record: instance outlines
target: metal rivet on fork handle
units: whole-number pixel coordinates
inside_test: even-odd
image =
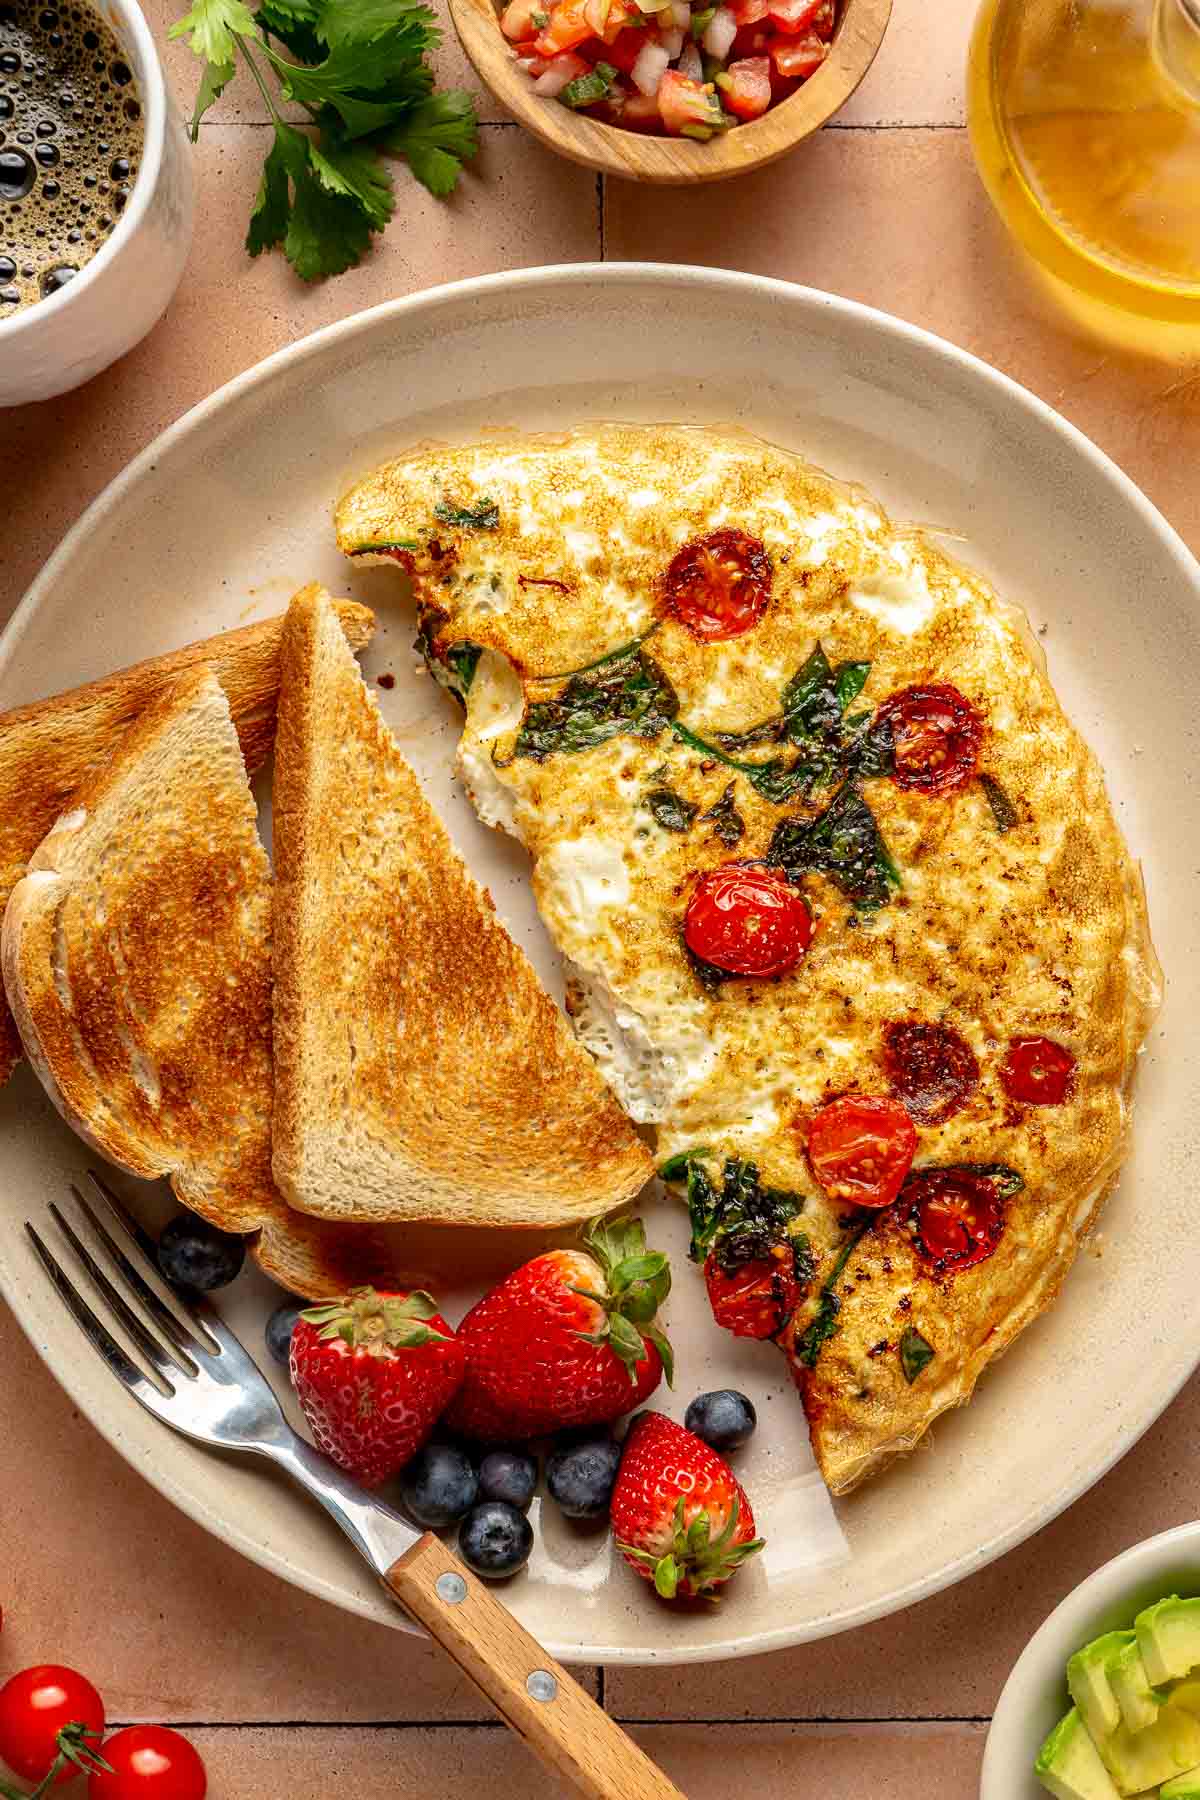
[[[467,1597],[467,1584],[462,1576],[452,1571],[447,1571],[438,1577],[435,1585],[439,1597],[449,1605],[460,1605]]]

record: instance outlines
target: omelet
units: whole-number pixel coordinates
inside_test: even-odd
[[[896,527],[870,495],[738,430],[613,425],[412,452],[360,481],[337,506],[338,544],[352,559],[395,561],[410,579],[429,667],[466,707],[458,768],[480,814],[529,848],[537,904],[569,967],[568,1002],[576,1029],[631,1118],[654,1128],[664,1177],[685,1189],[715,1312],[747,1335],[772,1337],[791,1361],[820,1466],[837,1494],[915,1444],[937,1414],[968,1399],[980,1373],[1053,1298],[1125,1155],[1136,1056],[1160,997],[1140,878],[1115,823],[1097,762],[1060,708],[1024,616],[919,529]],[[866,1144],[846,1129],[847,1103],[887,1126]],[[743,888],[782,910],[747,912]],[[836,1120],[834,1168],[821,1163]]]

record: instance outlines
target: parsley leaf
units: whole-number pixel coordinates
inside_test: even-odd
[[[191,47],[205,62],[190,129],[194,138],[204,115],[243,62],[259,87],[274,128],[245,242],[251,256],[280,245],[300,277],[311,281],[355,265],[396,211],[392,177],[380,153],[406,158],[415,177],[438,197],[451,192],[463,161],[478,151],[476,119],[470,95],[457,91],[437,95],[427,56],[442,36],[431,10],[419,0],[261,0],[256,14],[241,0],[197,0],[172,29],[171,36],[190,35]],[[311,123],[297,127],[281,118],[277,100],[301,105]]]
[[[257,37],[257,29],[254,17],[242,0],[195,0],[190,11],[170,28],[169,35],[173,39],[190,33],[190,49],[208,63],[231,67],[235,57],[235,37]]]
[[[474,158],[479,148],[476,116],[471,96],[463,90],[453,90],[433,95],[411,111],[401,125],[386,135],[382,146],[407,160],[414,176],[436,197],[446,197],[456,185],[462,162]]]

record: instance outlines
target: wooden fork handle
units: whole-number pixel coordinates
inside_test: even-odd
[[[392,1565],[383,1580],[405,1609],[429,1631],[535,1754],[589,1800],[685,1800],[679,1791],[618,1725],[543,1649],[483,1583],[470,1573],[435,1534],[429,1533]]]

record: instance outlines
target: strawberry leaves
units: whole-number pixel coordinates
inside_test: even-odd
[[[341,1339],[350,1349],[363,1349],[376,1356],[385,1357],[395,1350],[416,1348],[426,1344],[449,1341],[442,1332],[432,1329],[423,1322],[438,1316],[438,1305],[427,1292],[417,1290],[405,1296],[379,1294],[371,1287],[355,1290],[342,1300],[307,1309],[300,1315],[308,1324],[321,1327],[317,1337],[323,1342]]]
[[[669,1387],[673,1385],[674,1361],[671,1343],[655,1322],[659,1307],[664,1303],[672,1287],[669,1260],[662,1252],[647,1251],[643,1223],[636,1219],[596,1219],[583,1235],[584,1245],[599,1264],[605,1278],[606,1294],[578,1286],[572,1290],[593,1302],[606,1316],[596,1333],[577,1333],[585,1342],[608,1345],[624,1365],[632,1385],[636,1383],[638,1367],[645,1362],[647,1342],[657,1349]]]
[[[729,1578],[743,1561],[763,1550],[765,1540],[759,1537],[743,1543],[733,1542],[740,1514],[739,1497],[734,1493],[725,1524],[715,1538],[712,1534],[712,1518],[707,1510],[701,1509],[687,1522],[683,1495],[677,1500],[672,1521],[673,1538],[670,1550],[660,1556],[619,1540],[617,1546],[626,1557],[651,1569],[655,1590],[664,1600],[675,1600],[681,1588],[688,1594],[716,1598],[712,1590]]]
[[[439,198],[454,189],[463,164],[479,150],[473,100],[463,91],[436,93],[427,55],[442,37],[431,11],[417,0],[263,0],[254,13],[240,0],[195,0],[189,12],[172,27],[171,36],[188,35],[192,49],[205,62],[189,131],[195,140],[201,120],[243,63],[259,89],[274,128],[247,234],[246,248],[253,257],[280,246],[298,275],[308,282],[341,272],[358,263],[396,210],[392,174],[384,155],[403,158],[418,181]],[[269,80],[275,76],[278,100],[303,108],[309,121],[300,127],[284,120]]]

